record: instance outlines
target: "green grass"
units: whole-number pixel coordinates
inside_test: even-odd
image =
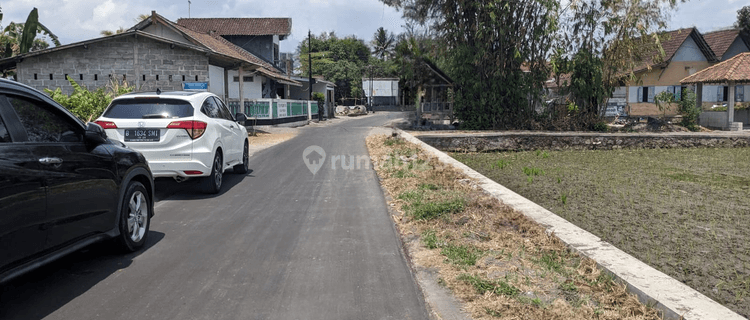
[[[418,220],[431,220],[445,215],[459,213],[465,209],[466,205],[466,200],[460,194],[444,191],[440,191],[435,185],[425,185],[425,187],[421,186],[417,189],[404,192],[399,195],[398,199],[408,202],[404,207],[407,214]]]
[[[463,274],[458,277],[458,280],[463,281],[473,286],[477,293],[481,295],[487,292],[491,292],[495,294],[502,295],[510,297],[517,297],[520,293],[520,289],[513,286],[504,281],[500,280],[491,281],[480,277],[467,274]]]
[[[437,202],[423,202],[411,204],[406,207],[406,211],[416,219],[420,220],[431,220],[447,214],[454,214],[464,211],[466,200],[459,198],[450,200]]]
[[[476,154],[452,154],[455,158],[494,180],[665,273],[688,285],[746,317],[750,316],[750,234],[750,177],[750,148],[720,148],[716,149],[695,149],[548,151],[548,157],[541,151]]]
[[[563,273],[564,269],[563,261],[562,257],[559,256],[556,251],[544,252],[539,259],[535,260],[535,262],[550,271],[553,271],[557,273]]]
[[[422,241],[425,246],[426,247],[430,249],[434,249],[438,248],[438,239],[434,230],[428,230],[424,232],[423,232],[421,236]]]
[[[484,253],[484,252],[470,245],[458,245],[451,243],[447,243],[442,247],[441,254],[447,257],[447,261],[458,266],[471,266],[475,265],[477,261]]]
[[[405,141],[403,139],[393,138],[389,138],[384,141],[384,145],[386,146],[403,145],[405,144]]]

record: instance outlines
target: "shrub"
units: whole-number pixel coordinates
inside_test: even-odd
[[[698,119],[703,109],[697,106],[696,105],[696,95],[692,90],[688,88],[683,92],[682,99],[679,103],[679,110],[682,117],[681,125],[687,128],[692,131],[696,131],[699,129],[698,124]]]
[[[597,122],[592,125],[592,129],[593,131],[602,132],[607,132],[609,131],[609,127],[606,122],[602,121],[598,122]]]
[[[54,100],[69,110],[76,116],[82,120],[86,121],[90,121],[99,117],[114,98],[120,95],[131,92],[136,88],[130,85],[125,81],[120,81],[112,78],[106,87],[100,87],[93,91],[79,85],[69,75],[67,79],[74,88],[74,92],[69,95],[64,94],[60,87],[54,90],[44,89],[45,92]]]

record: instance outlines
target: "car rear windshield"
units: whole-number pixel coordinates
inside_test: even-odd
[[[104,114],[103,116],[108,118],[123,119],[137,119],[160,118],[175,118],[192,117],[194,114],[194,109],[190,103],[186,101],[173,99],[122,99],[124,100],[114,101]]]

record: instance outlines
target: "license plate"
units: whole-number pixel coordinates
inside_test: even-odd
[[[160,129],[126,129],[124,133],[124,140],[131,142],[158,142],[160,139]]]

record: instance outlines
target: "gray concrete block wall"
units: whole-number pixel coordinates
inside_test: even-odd
[[[64,93],[69,94],[73,92],[73,88],[65,78],[66,73],[79,84],[91,90],[107,86],[110,76],[121,81],[125,79],[131,85],[140,85],[140,91],[153,91],[158,88],[163,91],[182,90],[182,75],[187,82],[201,81],[208,81],[209,76],[208,65],[208,58],[205,53],[179,47],[171,48],[170,44],[160,42],[142,37],[138,38],[132,37],[117,38],[89,44],[87,48],[80,46],[25,59],[18,64],[18,81],[40,90],[61,88]],[[155,80],[158,74],[160,80]]]

